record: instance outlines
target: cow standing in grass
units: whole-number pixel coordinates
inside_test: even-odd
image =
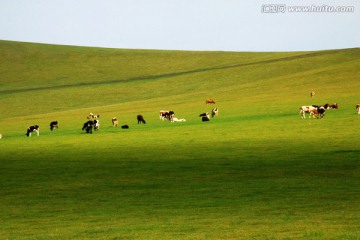
[[[212,115],[211,113],[212,117],[218,116],[218,111],[219,113],[218,108],[213,108],[212,111]]]
[[[100,122],[99,120],[95,120],[93,121],[94,123],[93,127],[94,131],[98,131],[99,130]]]
[[[118,121],[116,117],[113,117],[112,120],[113,127],[117,127],[118,125]]]
[[[93,129],[94,123],[94,121],[90,120],[85,123],[84,124],[82,130],[84,130],[87,132],[85,133],[89,133],[91,134]]]
[[[356,107],[357,113],[360,114],[360,104],[357,104]]]
[[[34,132],[38,133],[37,134],[38,137],[39,135],[39,126],[37,125],[32,125],[34,126],[29,126],[27,129],[27,133],[25,134],[29,137],[31,137],[31,133]]]
[[[161,110],[160,109],[159,116],[159,117],[162,121],[167,120],[172,121],[172,119],[174,116],[174,111],[170,110],[171,111]]]
[[[306,117],[306,113],[309,113],[309,119],[311,116],[315,117],[314,114],[315,116],[316,107],[312,106],[303,106],[301,107],[300,108],[300,114],[302,118],[305,118]]]
[[[54,129],[58,129],[58,121],[54,121],[50,123],[50,130],[53,131]]]
[[[146,124],[146,122],[143,117],[142,115],[138,115],[137,118],[138,124],[142,124],[140,123]]]

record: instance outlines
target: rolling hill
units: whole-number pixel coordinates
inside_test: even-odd
[[[0,213],[0,238],[5,239],[357,239],[359,235],[360,189],[360,144],[357,129],[360,123],[360,116],[356,113],[355,105],[360,102],[360,48],[323,51],[262,53],[174,51],[112,49],[66,46],[0,41],[0,132],[3,137],[0,141]],[[339,103],[339,110],[327,110],[323,119],[301,119],[299,112],[300,105]],[[84,133],[81,128],[90,112],[100,115],[100,130],[91,134]],[[159,110],[174,110],[176,117],[187,119],[182,124],[159,120]],[[199,117],[200,113],[210,111],[214,107],[219,108],[219,115],[204,124]],[[35,124],[40,126],[40,136],[25,137],[26,127]],[[130,129],[113,128],[110,119],[117,116],[120,124],[128,124]],[[49,122],[59,120],[59,130],[50,131]],[[138,125],[135,117],[139,114],[143,115],[147,123]],[[216,99],[216,105],[205,105],[206,98]],[[316,95],[311,99],[310,91],[315,91]]]

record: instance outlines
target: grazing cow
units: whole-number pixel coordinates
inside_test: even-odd
[[[305,113],[309,113],[309,119],[311,116],[315,117],[314,114],[315,116],[315,112],[312,110],[316,110],[316,107],[312,106],[303,106],[301,107],[300,108],[300,113],[302,118],[303,118],[307,117],[305,115]]]
[[[93,127],[94,131],[98,131],[99,129],[100,124],[99,120],[95,120],[93,121],[94,123]]]
[[[89,116],[86,118],[90,120],[91,119],[99,118],[100,116],[101,115],[96,115],[92,113],[89,113]]]
[[[174,111],[170,110],[172,111],[169,111],[161,110],[159,114],[159,118],[163,121],[166,120],[172,121],[172,119],[174,116]]]
[[[54,121],[50,123],[50,129],[52,132],[55,128],[58,129],[58,121]]]
[[[113,117],[112,120],[113,127],[117,127],[118,125],[118,121],[116,117]]]
[[[326,115],[325,114],[326,109],[322,106],[318,108],[317,109],[318,115],[321,119],[322,118]]]
[[[310,119],[312,115],[314,119],[315,118],[323,118],[325,115],[325,108],[322,106],[313,105],[311,106],[302,106],[300,109],[300,113],[303,119],[304,117],[305,119],[305,113],[309,113],[309,117]]]
[[[172,122],[186,122],[186,119],[182,118],[183,119],[179,119],[175,117],[173,117]]]
[[[311,98],[315,96],[315,92],[313,90],[310,94]]]
[[[213,108],[212,111],[212,115],[211,113],[212,117],[218,116],[218,108]]]
[[[209,104],[215,104],[215,101],[212,99],[206,99],[206,105]]]
[[[27,129],[27,133],[25,134],[29,137],[31,137],[31,133],[34,132],[38,133],[37,134],[38,137],[39,135],[39,126],[37,125],[32,125],[34,126],[29,126]]]
[[[360,115],[360,104],[357,104],[356,107],[358,115],[359,113]]]
[[[129,126],[128,125],[124,125],[120,127],[123,129],[129,129]]]
[[[84,124],[82,130],[86,130],[86,133],[90,133],[91,135],[92,131],[92,130],[94,126],[94,121],[90,120],[85,123]]]
[[[146,122],[143,117],[142,115],[138,115],[137,118],[138,124],[142,124],[140,123],[146,124]]]
[[[210,115],[207,111],[206,113],[203,113],[199,115],[199,117],[203,117],[202,118],[203,123],[205,121],[209,121],[210,119]]]

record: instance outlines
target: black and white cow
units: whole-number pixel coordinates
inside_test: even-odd
[[[322,118],[326,115],[325,114],[326,109],[322,106],[320,107],[318,107],[317,110],[318,113],[320,118]]]
[[[93,121],[94,123],[93,127],[94,131],[98,131],[99,130],[100,122],[99,120],[95,120]]]
[[[50,129],[52,132],[55,128],[58,129],[58,121],[54,121],[50,123]]]
[[[29,137],[31,137],[31,133],[34,132],[38,133],[37,134],[38,137],[39,135],[39,126],[37,125],[32,125],[34,126],[29,126],[27,129],[27,133],[25,134]]]
[[[211,113],[212,117],[218,116],[218,112],[219,112],[218,108],[213,108],[212,111],[212,115]]]
[[[205,122],[206,121],[210,121],[210,115],[207,111],[206,113],[203,113],[198,116],[201,117],[202,117],[202,121]]]
[[[92,132],[94,125],[94,121],[90,120],[85,123],[84,124],[82,130],[84,130],[88,133],[92,133]]]

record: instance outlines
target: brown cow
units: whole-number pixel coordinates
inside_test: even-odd
[[[212,99],[207,99],[206,102],[206,104],[215,104],[215,101]]]
[[[323,106],[325,109],[338,109],[338,104],[336,103],[332,104],[328,104],[328,103]]]

